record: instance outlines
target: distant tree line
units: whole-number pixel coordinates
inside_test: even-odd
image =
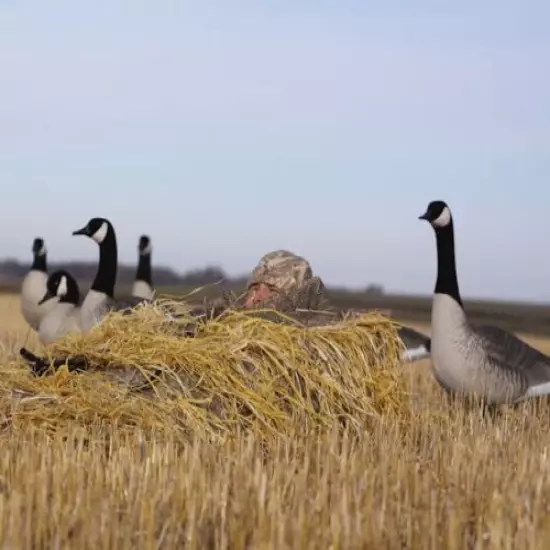
[[[233,284],[246,284],[247,276],[229,277],[220,266],[209,266],[180,273],[171,268],[162,266],[155,266],[153,272],[154,284],[160,286],[197,286],[211,284],[223,280]],[[77,261],[67,262],[48,262],[48,271],[52,272],[58,269],[66,269],[79,281],[92,282],[97,270],[97,263]],[[23,278],[29,269],[29,264],[11,259],[0,261],[0,282],[4,284],[15,284]],[[119,264],[117,282],[122,285],[131,284],[135,278],[136,266]]]
[[[154,284],[157,288],[166,287],[180,287],[195,288],[222,282],[229,288],[244,288],[249,278],[248,274],[230,277],[220,266],[212,265],[180,273],[169,267],[155,265],[153,273]],[[71,261],[67,262],[48,262],[48,269],[50,273],[59,269],[67,269],[84,288],[92,282],[97,270],[97,263],[78,261]],[[29,269],[29,263],[24,263],[14,259],[0,260],[0,286],[5,289],[17,287]],[[117,286],[124,287],[131,285],[135,278],[136,266],[132,265],[118,264]],[[364,288],[363,292],[368,295],[379,296],[385,294],[382,286],[378,284],[370,284]]]
[[[343,288],[327,288],[330,304],[340,309],[390,309],[396,318],[413,322],[430,323],[432,295],[418,296],[388,294],[380,283],[366,284],[359,292]],[[535,305],[529,304],[488,302],[481,300],[467,300],[466,303],[469,314],[474,323],[485,324],[495,324],[512,331],[519,330],[527,333],[549,335],[550,331],[550,305],[544,304]],[[223,287],[236,290],[243,289],[248,280],[248,274],[235,277],[228,276],[221,267],[213,265],[180,273],[171,268],[156,265],[154,269],[154,283],[157,288],[164,287],[170,293],[178,294],[176,287],[185,292],[198,287],[206,286],[205,293],[217,293],[219,289],[208,286],[220,282],[224,283]],[[29,263],[8,259],[0,262],[0,292],[11,292],[17,289],[29,268]],[[66,269],[73,274],[81,286],[84,293],[96,274],[97,262],[73,262],[49,263],[49,270]],[[123,296],[135,278],[136,265],[119,264],[117,283],[117,289]]]

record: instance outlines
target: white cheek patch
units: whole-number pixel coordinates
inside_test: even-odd
[[[91,237],[96,243],[101,244],[105,239],[107,235],[108,231],[108,226],[107,222],[103,222],[101,226],[99,228]]]
[[[146,255],[151,254],[152,250],[152,246],[151,242],[149,242],[146,247],[143,248],[140,253],[142,255]]]
[[[66,295],[67,293],[67,281],[66,276],[62,276],[59,283],[57,290],[56,295],[61,297]]]
[[[433,226],[442,228],[446,226],[450,223],[451,219],[451,213],[448,207],[445,207],[442,212],[432,223]]]
[[[44,245],[38,250],[37,255],[40,256],[45,256],[47,251],[45,245]]]

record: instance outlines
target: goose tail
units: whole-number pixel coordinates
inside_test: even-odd
[[[425,335],[408,327],[398,327],[398,334],[405,347],[401,354],[401,359],[406,362],[412,362],[421,360],[429,357],[431,350],[431,339]]]

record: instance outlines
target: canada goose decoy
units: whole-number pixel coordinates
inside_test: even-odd
[[[421,360],[430,356],[430,347],[431,343],[430,338],[419,332],[409,327],[403,326],[397,328],[398,335],[403,343],[405,348],[401,355],[402,361],[411,362]]]
[[[150,237],[146,235],[141,235],[138,245],[138,263],[135,280],[132,289],[132,296],[141,299],[152,300],[154,296],[154,290],[152,284],[152,270],[151,265],[152,245]]]
[[[442,201],[433,201],[428,205],[427,210],[420,218],[429,222],[435,231],[437,248],[437,276],[432,307],[431,354],[435,378],[443,388],[450,392],[481,397],[488,405],[511,404],[525,398],[550,394],[550,357],[533,348],[509,332],[494,326],[472,326],[468,321],[460,295],[456,269],[453,218],[447,204]]]
[[[80,328],[79,319],[80,310],[78,306],[80,299],[80,294],[78,284],[72,275],[64,270],[58,270],[50,275],[47,282],[47,288],[43,297],[39,303],[44,303],[48,301],[53,302],[53,304],[49,311],[43,316],[39,326],[38,334],[40,340],[44,345],[55,341],[71,331],[79,331]]]
[[[95,241],[99,246],[100,251],[98,269],[91,287],[83,301],[80,312],[80,325],[82,332],[86,333],[92,329],[109,311],[130,309],[146,300],[132,297],[125,300],[114,299],[114,290],[117,276],[118,258],[116,234],[110,221],[104,218],[91,218],[84,227],[72,233],[74,235],[84,235]]]
[[[28,273],[27,273],[22,282],[20,300],[22,314],[27,323],[37,332],[42,318],[49,310],[52,305],[50,301],[39,304],[46,291],[48,278],[47,269],[47,252],[44,240],[38,237],[34,239],[32,248],[33,258],[33,262]]]

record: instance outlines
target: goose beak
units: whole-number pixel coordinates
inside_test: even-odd
[[[84,227],[78,230],[72,232],[72,236],[79,235],[89,236],[89,231],[87,226]]]
[[[420,220],[424,220],[427,221],[428,219],[428,214],[427,212],[417,218]]]
[[[38,303],[38,305],[41,305],[52,298],[56,297],[54,296],[56,295],[52,294],[48,289],[42,298]]]

